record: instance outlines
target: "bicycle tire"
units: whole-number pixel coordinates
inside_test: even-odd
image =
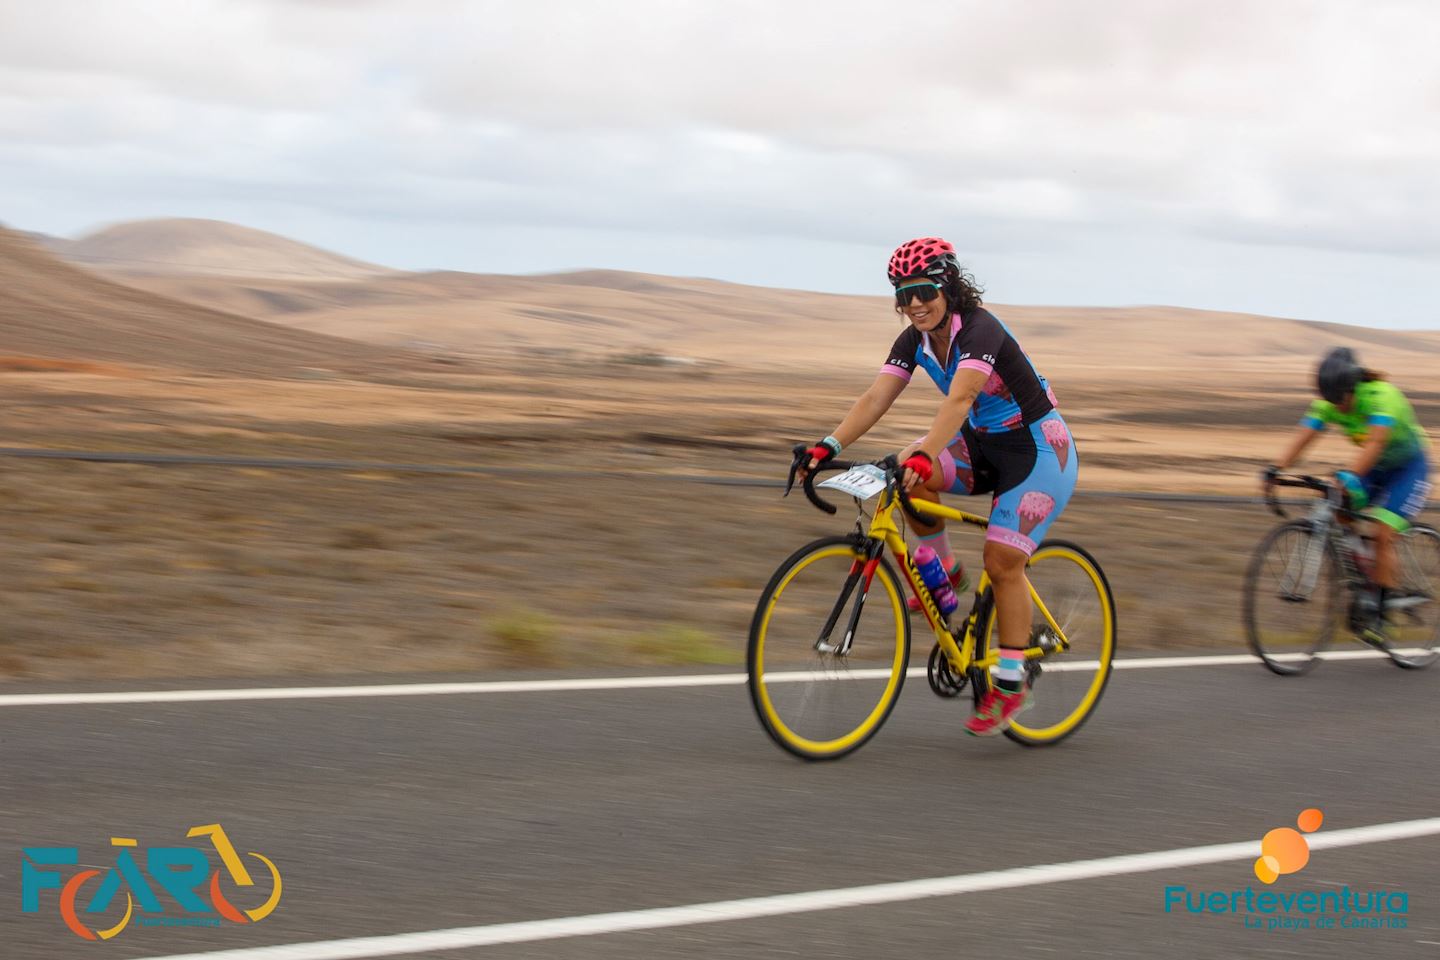
[[[1294,521],[1276,526],[1258,544],[1247,567],[1243,588],[1242,611],[1248,645],[1270,671],[1286,677],[1308,673],[1332,638],[1339,615],[1339,606],[1346,582],[1333,546],[1327,542],[1319,546],[1321,552],[1313,583],[1307,584],[1306,560],[1314,546],[1314,531],[1308,521]],[[1317,611],[1316,625],[1297,628],[1298,611]],[[1277,605],[1278,615],[1269,617],[1270,595],[1283,602]],[[1266,608],[1263,615],[1259,609],[1263,600]]]
[[[838,643],[861,595],[854,577],[857,565],[864,563],[872,541],[854,535],[822,538],[800,548],[780,564],[762,592],[753,615],[747,648],[747,682],[752,705],[764,731],[783,749],[804,760],[837,760],[864,745],[883,725],[900,697],[908,667],[911,637],[902,582],[887,559],[880,554],[851,645],[847,650],[820,649],[824,640]],[[843,702],[853,719],[827,719],[827,708]]]
[[[1113,663],[1118,641],[1118,617],[1113,593],[1102,568],[1090,553],[1071,541],[1048,539],[1039,545],[1026,565],[1027,576],[1070,642],[1070,649],[1028,662],[1026,680],[1035,706],[1009,723],[1003,732],[1010,740],[1028,747],[1052,746],[1075,734],[1094,713],[1113,673]],[[998,642],[998,618],[992,604],[986,619],[982,656]],[[1032,642],[1049,629],[1038,610],[1033,612]],[[994,683],[986,672],[980,682],[987,689]],[[1060,703],[1059,711],[1047,708]]]
[[[1440,658],[1440,532],[1427,525],[1417,524],[1407,529],[1396,545],[1400,563],[1402,601],[1420,599],[1422,604],[1407,607],[1390,616],[1385,631],[1390,641],[1386,651],[1396,666],[1405,669],[1424,669]]]

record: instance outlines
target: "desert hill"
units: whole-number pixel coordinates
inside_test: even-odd
[[[0,229],[0,354],[110,362],[208,372],[264,375],[312,366],[356,370],[394,362],[394,351],[212,310],[122,285],[61,261],[13,231]]]
[[[129,273],[170,275],[191,274],[320,280],[371,277],[391,273],[390,269],[341,256],[285,237],[223,221],[175,218],[138,221],[113,225],[72,241],[51,244],[53,251],[73,262]]]
[[[392,275],[369,280],[323,283],[208,277],[129,277],[126,281],[172,296],[308,330],[395,347],[418,346],[477,356],[523,355],[538,350],[584,356],[652,354],[742,366],[849,370],[862,378],[881,363],[889,343],[901,328],[888,299],[742,286],[718,281],[597,271],[579,273],[518,277],[447,272]],[[1183,376],[1199,382],[1222,371],[1263,376],[1304,370],[1329,345],[1351,345],[1370,365],[1393,370],[1432,369],[1440,352],[1440,332],[1383,330],[1254,315],[1158,306],[1114,307],[1013,306],[990,305],[1045,369],[1101,379],[1126,370],[1130,376]]]
[[[313,276],[241,275],[257,235],[273,245],[285,239],[210,221],[148,221],[114,229],[129,237],[163,236],[166,247],[126,247],[172,264],[226,263],[220,275],[185,268],[144,274],[105,260],[90,264],[113,278],[162,295],[287,326],[394,348],[416,348],[480,357],[569,356],[579,358],[656,355],[691,362],[838,372],[863,380],[879,365],[891,340],[902,328],[886,297],[847,296],[746,286],[722,281],[597,270],[530,276],[489,275],[453,271],[352,275],[331,263],[312,262]],[[1243,314],[1159,306],[1112,307],[1010,306],[1002,301],[991,308],[1007,323],[1044,371],[1102,381],[1120,376],[1160,382],[1177,377],[1202,385],[1220,371],[1254,385],[1278,375],[1297,380],[1325,347],[1342,343],[1357,348],[1366,364],[1400,373],[1431,371],[1440,348],[1440,331],[1393,331]]]

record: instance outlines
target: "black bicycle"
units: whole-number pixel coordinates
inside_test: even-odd
[[[1440,533],[1426,524],[1414,524],[1396,539],[1401,586],[1387,597],[1384,610],[1374,610],[1373,543],[1357,531],[1357,526],[1375,521],[1349,507],[1343,491],[1333,483],[1311,476],[1279,475],[1273,485],[1307,489],[1323,494],[1304,519],[1290,519],[1271,489],[1265,500],[1272,511],[1286,520],[1263,537],[1250,562],[1245,579],[1243,606],[1248,641],[1254,653],[1276,674],[1291,675],[1307,672],[1338,630],[1344,630],[1360,642],[1385,652],[1399,668],[1423,669],[1440,657]]]

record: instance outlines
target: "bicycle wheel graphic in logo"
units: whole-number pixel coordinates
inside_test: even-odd
[[[212,875],[209,887],[211,903],[219,914],[227,920],[237,923],[258,922],[271,914],[279,903],[282,893],[282,883],[280,874],[274,863],[261,854],[252,852],[248,855],[260,860],[271,874],[271,891],[268,898],[257,907],[242,910],[236,907],[223,892],[221,880],[222,871],[217,869]],[[245,887],[255,886],[255,882],[241,864],[238,871],[229,870],[231,878],[237,886]]]
[[[259,853],[251,851],[247,855],[260,861],[270,874],[270,892],[267,899],[255,907],[244,909],[236,906],[231,895],[227,896],[222,885],[222,875],[228,873],[231,882],[238,888],[253,888],[258,886],[223,830],[218,824],[191,828],[187,836],[209,836],[225,868],[215,870],[210,879],[208,890],[212,906],[225,919],[235,923],[249,923],[262,921],[275,910],[282,896],[283,886],[279,870],[270,859]]]
[[[69,929],[81,938],[93,941],[111,939],[125,929],[133,917],[134,902],[129,892],[126,893],[126,907],[124,915],[118,924],[103,930],[95,930],[85,925],[79,918],[76,908],[76,901],[83,885],[92,878],[101,876],[101,871],[92,869],[80,873],[71,878],[64,886],[61,893],[60,910],[62,918]]]

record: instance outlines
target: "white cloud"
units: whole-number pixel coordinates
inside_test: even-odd
[[[1432,50],[1440,9],[1424,2],[1122,0],[912,1],[900,15],[873,2],[640,0],[610,6],[571,0],[338,3],[319,0],[136,0],[130,3],[0,0],[0,210],[30,227],[71,230],[105,217],[238,209],[256,226],[366,221],[559,231],[649,234],[658,250],[672,237],[709,237],[737,258],[729,274],[746,279],[767,269],[744,259],[745,239],[770,236],[879,249],[915,233],[955,231],[978,256],[1075,251],[1103,232],[1182,240],[1192,255],[1210,243],[1431,257],[1440,254],[1440,124],[1440,65]],[[817,272],[814,284],[842,288],[842,278]]]

